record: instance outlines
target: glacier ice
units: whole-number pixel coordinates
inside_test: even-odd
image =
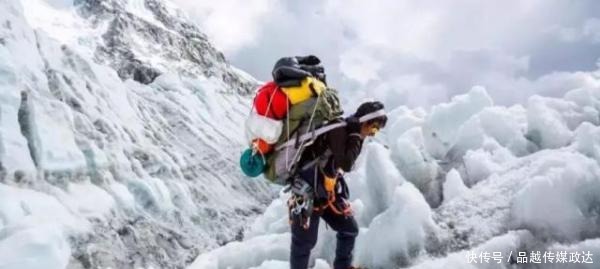
[[[546,237],[561,241],[579,240],[596,237],[600,234],[598,227],[600,220],[600,169],[596,161],[577,154],[563,154],[561,159],[550,159],[537,169],[542,170],[528,176],[527,184],[515,194],[511,204],[511,219],[512,225],[529,229]]]
[[[80,234],[90,231],[91,224],[88,220],[77,217],[70,208],[54,196],[31,190],[18,188],[0,184],[0,229],[1,233],[0,248],[0,267],[10,269],[24,268],[28,269],[43,268],[66,268],[72,252],[66,234]],[[95,212],[101,215],[104,212]],[[69,206],[76,206],[76,203]]]
[[[474,87],[468,94],[454,97],[452,102],[437,105],[432,107],[431,111],[426,117],[422,127],[425,144],[428,152],[433,156],[437,158],[444,158],[457,139],[459,127],[475,114],[485,108],[490,106],[494,103],[483,87]]]
[[[242,71],[232,68],[196,27],[188,23],[160,1],[148,0],[123,9],[121,0],[91,1],[73,1],[9,0],[0,2],[0,141],[1,232],[2,268],[30,268],[45,264],[50,268],[125,268],[132,267],[181,268],[191,263],[199,253],[236,239],[272,197],[273,191],[265,182],[244,178],[237,170],[236,160],[245,143],[242,132],[231,131],[241,127],[249,109],[250,99],[247,95],[257,82]],[[158,73],[146,81],[144,68],[153,66]],[[142,3],[145,14],[126,12]],[[152,13],[156,20],[149,22],[144,17]],[[7,252],[11,245],[15,246],[15,252]],[[38,249],[37,261],[31,261]],[[125,24],[132,26],[120,29]]]
[[[565,244],[557,243],[553,244],[545,249],[544,252],[551,252],[556,253],[563,252],[567,254],[569,258],[571,253],[576,253],[581,255],[579,261],[583,261],[586,259],[585,254],[591,254],[590,259],[585,263],[570,263],[566,264],[562,263],[550,263],[545,265],[545,268],[554,269],[560,269],[564,268],[569,269],[592,269],[597,267],[596,257],[596,253],[600,253],[600,239],[597,238],[593,239],[589,239],[579,242],[571,244]]]
[[[463,180],[457,170],[453,169],[446,174],[446,178],[443,187],[443,197],[445,202],[449,201],[455,197],[462,195],[464,192],[468,191],[468,187],[464,184]]]
[[[535,244],[535,239],[527,230],[518,230],[516,231],[511,231],[503,235],[494,237],[478,246],[472,249],[453,253],[445,257],[428,259],[417,265],[410,267],[416,269],[442,269],[446,268],[475,269],[505,269],[514,268],[514,264],[510,263],[510,255],[529,248]],[[486,252],[490,255],[494,252],[499,252],[501,259],[500,263],[493,259],[488,262],[481,262],[479,255]],[[474,261],[468,259],[471,254],[477,255]]]
[[[431,217],[431,209],[420,192],[411,183],[405,183],[397,187],[396,186],[392,204],[387,207],[385,211],[376,216],[367,227],[361,230],[361,234],[357,241],[355,262],[362,265],[372,268],[383,268],[392,264],[399,266],[409,264],[411,259],[416,257],[424,252],[426,240],[429,233],[435,233],[435,225]]]
[[[432,108],[430,113],[444,111],[446,115],[433,117],[426,114],[418,117],[403,108],[390,115],[390,123],[399,118],[397,127],[385,131],[385,139],[378,139],[366,144],[354,170],[345,175],[351,191],[351,202],[361,230],[355,251],[357,264],[376,268],[513,268],[508,253],[520,251],[543,251],[557,249],[597,250],[595,242],[599,232],[600,150],[595,93],[580,90],[568,91],[563,99],[532,96],[527,106],[494,106],[482,89],[477,89],[466,95],[453,99],[451,103],[442,105],[440,109]],[[250,248],[259,248],[257,239],[276,235],[289,239],[289,231],[286,226],[285,195],[271,203],[263,216],[259,217],[249,233],[252,237],[235,245],[244,244]],[[313,251],[313,263],[320,259],[331,262],[334,256],[335,240],[334,233],[321,228],[319,242]],[[506,260],[499,264],[481,264],[467,263],[467,254],[485,252],[502,252]],[[265,266],[286,266],[287,257],[277,257],[276,252],[265,257]],[[437,142],[423,136],[430,130],[439,130],[447,144]],[[226,260],[220,252],[215,251],[205,255],[221,260]],[[532,136],[532,130],[540,129],[544,141]],[[427,197],[443,197],[443,203],[433,204]],[[551,131],[569,130],[563,139]],[[261,262],[257,261],[244,266],[261,266]],[[566,268],[592,268],[583,265]],[[437,124],[443,117],[448,122]],[[231,268],[244,268],[239,264]],[[544,113],[537,113],[541,106]],[[226,264],[215,268],[227,268]]]

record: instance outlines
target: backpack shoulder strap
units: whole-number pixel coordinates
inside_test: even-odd
[[[310,132],[303,134],[295,139],[286,142],[276,147],[275,150],[280,150],[286,147],[296,144],[296,143],[301,144],[304,142],[317,137],[334,129],[346,126],[347,125],[346,121],[342,121],[337,123],[326,125],[320,128],[314,130]],[[382,109],[377,111],[367,114],[359,118],[359,122],[363,123],[376,118],[386,115],[386,111]]]
[[[286,147],[291,146],[297,143],[301,144],[302,143],[311,139],[317,137],[330,131],[334,129],[346,126],[347,122],[343,121],[341,122],[340,122],[324,126],[313,131],[304,134],[300,136],[295,139],[290,140],[276,147],[276,150],[280,150]]]

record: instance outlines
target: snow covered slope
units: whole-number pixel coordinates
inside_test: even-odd
[[[372,269],[409,268],[461,269],[466,268],[513,268],[517,252],[548,251],[592,251],[596,264],[578,263],[520,265],[515,268],[597,268],[600,231],[600,89],[590,90],[577,89],[567,92],[562,99],[532,96],[526,106],[517,105],[509,107],[496,106],[483,88],[475,87],[468,94],[454,97],[449,103],[439,104],[427,111],[402,107],[390,112],[389,125],[378,140],[367,144],[353,172],[346,175],[357,220],[361,228],[355,252],[355,263]],[[290,236],[285,207],[286,195],[281,195],[252,226],[245,239],[200,255],[190,268],[199,269],[242,268],[286,268],[289,252]],[[329,268],[325,263],[334,259],[335,233],[323,225],[320,229],[320,239],[313,253],[316,268]],[[502,263],[468,263],[469,254],[502,252]]]
[[[272,195],[264,182],[243,178],[236,167],[237,159],[244,144],[240,129],[248,109],[248,93],[256,83],[251,77],[229,66],[220,53],[214,49],[196,27],[186,22],[173,7],[160,1],[81,0],[76,2],[55,0],[2,0],[0,7],[0,268],[183,268],[200,253],[240,237],[242,229],[249,224],[247,219],[261,211]]]

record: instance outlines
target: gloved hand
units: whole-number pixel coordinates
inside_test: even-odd
[[[360,134],[361,124],[359,121],[359,118],[353,116],[349,116],[351,117],[346,118],[346,124],[347,122],[346,129],[348,133],[349,134]]]
[[[353,216],[354,214],[354,212],[350,203],[345,198],[339,197],[339,199],[336,199],[334,206],[336,207],[336,211],[337,210],[343,214],[345,216]]]

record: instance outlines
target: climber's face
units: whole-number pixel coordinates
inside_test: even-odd
[[[373,122],[375,123],[371,124],[370,129],[370,134],[368,135],[373,136],[379,132],[382,127],[380,126],[379,122]]]
[[[380,123],[376,121],[375,122],[369,123],[365,123],[362,125],[361,132],[361,136],[364,138],[370,136],[374,136],[379,132],[382,127]]]
[[[369,127],[369,136],[373,136],[377,134],[381,129],[383,127],[380,122],[373,122]]]

